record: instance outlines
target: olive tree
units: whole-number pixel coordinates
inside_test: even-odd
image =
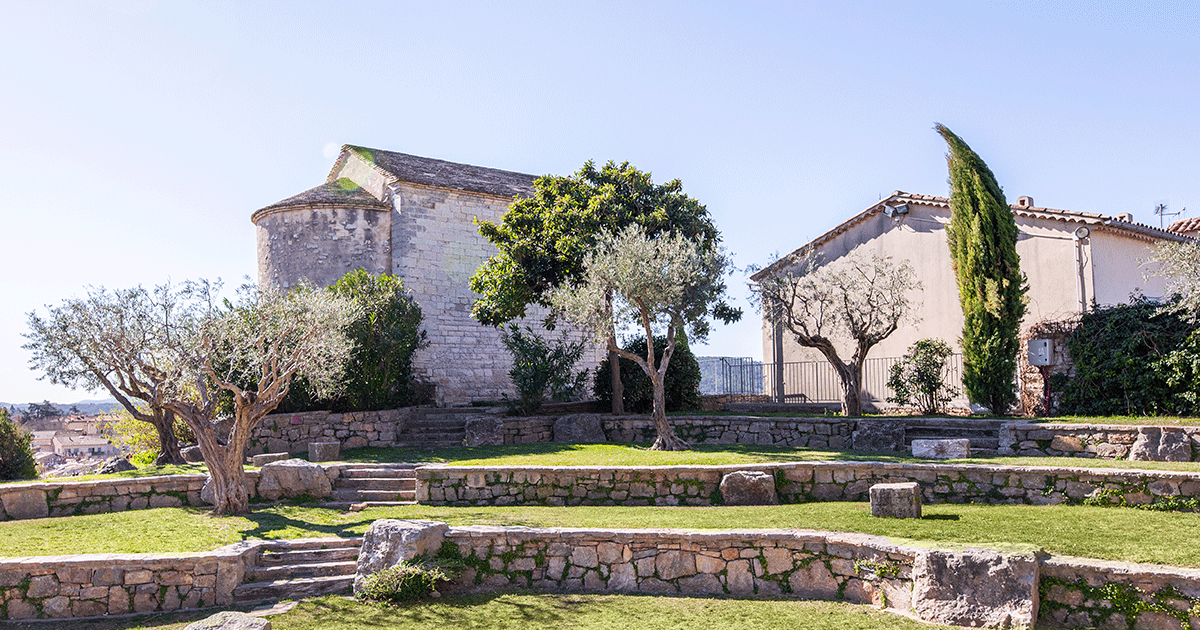
[[[1181,242],[1162,241],[1155,246],[1153,254],[1146,262],[1155,265],[1150,268],[1149,275],[1165,277],[1165,293],[1178,298],[1166,305],[1167,309],[1183,313],[1193,318],[1200,314],[1200,242],[1190,240]]]
[[[164,387],[168,374],[161,364],[161,339],[167,338],[178,324],[178,292],[166,285],[149,290],[140,286],[131,289],[110,291],[90,286],[85,297],[68,299],[58,306],[48,306],[44,316],[34,312],[27,313],[29,330],[24,336],[30,341],[22,347],[31,352],[31,369],[40,370],[51,383],[90,390],[105,389],[134,419],[151,424],[157,432],[161,449],[155,464],[183,464],[174,428],[175,414],[165,406]]]
[[[616,233],[604,232],[598,237],[595,247],[584,257],[582,274],[578,281],[560,286],[551,291],[549,301],[565,318],[593,331],[598,342],[607,342],[609,352],[636,362],[650,379],[653,387],[653,417],[657,434],[652,450],[686,450],[690,445],[675,433],[666,417],[664,376],[675,349],[677,331],[687,331],[694,341],[707,338],[710,317],[729,323],[742,314],[726,304],[724,278],[731,267],[727,258],[716,249],[682,235],[668,232],[651,237],[641,226],[631,225]],[[613,321],[620,327],[638,326],[647,339],[653,339],[656,332],[666,338],[667,345],[660,361],[656,361],[654,344],[648,342],[646,356],[640,356],[618,347],[609,331]]]
[[[245,451],[254,428],[280,404],[297,378],[302,378],[313,393],[327,397],[340,387],[353,346],[345,331],[355,317],[355,305],[348,299],[329,292],[303,287],[287,292],[247,288],[236,303],[218,302],[216,287],[204,282],[189,285],[190,306],[181,333],[158,341],[171,364],[165,406],[178,414],[195,434],[211,477],[214,514],[239,514],[250,509],[243,464]],[[216,415],[221,395],[232,396],[232,427],[226,432]],[[241,385],[248,374],[253,380],[250,386]]]
[[[910,292],[922,288],[908,260],[895,265],[891,257],[874,255],[869,259],[853,256],[820,266],[820,255],[807,254],[790,261],[778,270],[756,276],[756,282],[751,289],[765,312],[792,334],[799,345],[816,349],[823,355],[838,375],[842,390],[841,412],[848,417],[862,414],[862,368],[871,348],[892,334],[918,305],[910,297]]]

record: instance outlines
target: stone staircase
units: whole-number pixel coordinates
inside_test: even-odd
[[[483,410],[474,408],[422,408],[407,422],[403,433],[397,436],[397,445],[411,447],[451,447],[462,446],[465,438],[465,426],[468,419],[482,414]]]
[[[332,538],[320,538],[274,541],[267,543],[261,550],[254,569],[248,569],[242,584],[233,590],[234,603],[253,603],[348,592],[352,585],[362,538]]]
[[[343,464],[340,476],[334,480],[332,495],[326,506],[342,509],[357,510],[373,506],[412,504],[415,501],[416,480],[415,471],[416,464],[406,463],[366,464]]]
[[[941,418],[910,418],[905,423],[905,446],[911,448],[913,439],[961,439],[965,438],[970,440],[972,454],[995,455],[999,447],[1000,428],[1004,421],[996,420]]]

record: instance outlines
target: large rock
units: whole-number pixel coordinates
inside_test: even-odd
[[[852,435],[852,449],[856,451],[884,452],[904,450],[905,422],[901,420],[873,420],[859,419]]]
[[[0,494],[0,502],[9,518],[18,520],[25,519],[44,518],[48,516],[49,510],[45,492],[39,489],[32,488],[22,490],[10,491]]]
[[[135,466],[123,457],[115,456],[106,460],[102,466],[97,471],[98,474],[110,474],[133,470],[137,470]]]
[[[607,438],[604,432],[599,416],[592,414],[572,414],[562,416],[556,419],[553,429],[554,441],[558,443],[596,443],[607,442]]]
[[[469,447],[499,445],[504,445],[503,425],[503,419],[496,416],[488,415],[486,416],[475,416],[468,419],[465,424],[465,434],[464,445]]]
[[[775,481],[772,475],[757,471],[738,471],[724,475],[719,487],[725,505],[775,505],[779,504],[775,486]]]
[[[258,489],[258,495],[268,500],[308,495],[319,498],[330,497],[332,490],[331,484],[322,466],[297,458],[268,463],[261,468]]]
[[[937,459],[960,459],[970,457],[970,439],[914,439],[911,444],[913,457]]]
[[[1129,460],[1144,461],[1154,461],[1158,460],[1159,445],[1161,438],[1161,430],[1159,427],[1147,426],[1140,426],[1138,429],[1138,436],[1130,449],[1128,457]]]
[[[1191,439],[1184,431],[1182,427],[1172,426],[1170,427],[1162,427],[1158,451],[1159,460],[1171,462],[1184,462],[1192,460],[1192,450]]]
[[[448,527],[447,523],[425,520],[413,520],[381,519],[373,522],[365,534],[357,562],[354,584],[354,592],[358,593],[366,577],[384,569],[419,556],[431,556],[439,550]]]
[[[323,440],[308,443],[309,462],[314,462],[337,461],[340,456],[340,442],[335,440]]]
[[[188,625],[184,630],[271,630],[272,626],[268,620],[245,613],[233,611],[224,611]]]
[[[1031,628],[1037,617],[1039,561],[1035,552],[1007,554],[988,549],[968,548],[961,552],[931,550],[920,553],[914,563],[912,609],[921,620],[935,623],[962,626],[994,628]]]
[[[185,462],[192,463],[202,463],[204,460],[201,448],[197,445],[190,445],[180,449],[180,453]]]

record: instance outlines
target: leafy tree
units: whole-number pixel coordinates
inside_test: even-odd
[[[664,376],[665,405],[668,412],[699,409],[700,405],[699,385],[702,379],[699,363],[689,348],[685,336],[677,340],[674,353]],[[633,412],[645,413],[653,410],[653,387],[650,380],[634,361],[620,359],[625,365],[620,373],[623,385],[625,407]],[[602,401],[608,401],[612,396],[609,361],[605,359],[598,368],[594,383],[594,394]],[[645,336],[637,336],[623,347],[625,351],[641,356],[647,353]],[[667,339],[662,336],[655,336],[654,343],[656,361],[660,362],[667,346]]]
[[[959,391],[947,382],[948,378],[946,361],[954,352],[946,342],[939,339],[921,339],[910,346],[904,357],[890,368],[890,377],[886,385],[896,393],[887,400],[903,406],[914,406],[923,414],[930,415],[944,410],[946,405]]]
[[[27,408],[26,415],[35,420],[40,420],[59,417],[63,415],[61,410],[48,400],[45,400],[41,403],[34,402],[29,404]]]
[[[32,435],[24,431],[11,420],[7,410],[0,406],[0,481],[9,480],[36,479],[38,475],[33,451],[31,445]]]
[[[133,455],[129,460],[137,464],[153,464],[162,450],[156,428],[149,423],[137,419],[125,409],[119,409],[106,423],[106,436],[115,444]],[[196,441],[190,430],[182,420],[175,418],[174,434],[178,443],[190,443]],[[139,409],[145,414],[148,410],[138,404]]]
[[[23,347],[31,352],[32,368],[41,370],[52,383],[91,390],[104,389],[133,417],[155,427],[161,449],[156,464],[184,464],[175,435],[175,418],[164,402],[164,384],[168,376],[159,363],[157,340],[169,337],[178,317],[179,296],[168,284],[149,290],[139,286],[131,289],[109,291],[102,287],[89,287],[86,297],[68,299],[58,306],[48,306],[44,317],[34,312],[28,313],[29,343]]]
[[[188,302],[176,334],[154,341],[167,365],[165,405],[181,417],[195,435],[211,477],[215,514],[240,514],[249,510],[243,461],[252,430],[283,401],[295,380],[302,377],[318,396],[331,396],[340,387],[353,345],[345,332],[356,316],[354,302],[327,292],[304,287],[287,292],[246,288],[237,303],[218,303],[216,286],[201,281],[187,286]],[[218,430],[216,412],[221,391],[232,395],[233,425],[228,434]],[[239,386],[240,379],[249,374],[256,375],[253,388]]]
[[[762,276],[751,288],[764,311],[792,334],[798,345],[817,349],[839,375],[843,395],[841,409],[844,416],[862,415],[862,372],[869,350],[896,330],[917,306],[909,297],[910,291],[922,288],[911,265],[907,260],[897,265],[888,257],[874,256],[868,261],[854,256],[822,266],[818,265],[820,257],[812,254],[791,259],[782,269]],[[842,358],[844,352],[849,352],[849,359]]]
[[[968,398],[998,414],[1006,413],[1016,400],[1015,380],[1021,318],[1025,315],[1027,286],[1016,249],[1018,232],[1012,212],[996,179],[982,159],[965,142],[940,123],[936,128],[947,143],[951,190],[951,219],[947,229],[947,238],[964,318],[963,334],[960,340],[964,359],[963,382]]]
[[[1193,240],[1182,242],[1161,241],[1155,247],[1153,255],[1147,262],[1154,264],[1151,268],[1151,274],[1166,278],[1166,294],[1176,296],[1166,307],[1171,310],[1184,313],[1190,318],[1194,319],[1200,315],[1200,242]]]
[[[549,296],[554,289],[578,282],[585,272],[584,259],[596,246],[602,232],[615,233],[631,225],[641,226],[650,237],[671,231],[695,241],[704,251],[716,251],[720,236],[705,207],[682,192],[682,184],[678,179],[662,184],[654,184],[649,173],[643,173],[626,162],[619,165],[611,161],[599,170],[590,160],[572,176],[546,176],[534,181],[534,195],[514,201],[499,224],[479,221],[480,233],[500,250],[471,277],[471,289],[480,295],[471,313],[482,324],[498,326],[525,316],[529,304],[550,305]],[[604,328],[609,346],[616,348],[615,330],[611,323]],[[620,390],[619,363],[611,384],[614,390]],[[620,413],[621,396],[613,397],[613,413]]]
[[[561,286],[550,294],[550,302],[568,319],[596,332],[598,340],[608,338],[609,351],[636,362],[650,379],[653,387],[653,416],[658,437],[651,448],[655,450],[684,450],[690,446],[675,433],[666,417],[664,376],[677,345],[677,331],[690,330],[693,340],[707,337],[710,317],[726,322],[740,317],[740,311],[732,310],[724,301],[725,285],[723,279],[730,267],[728,260],[719,252],[681,234],[666,233],[651,237],[641,226],[632,225],[615,234],[601,233],[595,249],[584,258],[584,274],[577,284]],[[655,330],[663,331],[667,344],[660,361],[650,343],[644,357],[616,347],[614,336],[605,333],[615,321],[618,325],[639,326],[647,339],[653,339]]]
[[[587,370],[576,372],[574,368],[582,356],[585,346],[584,342],[569,342],[564,335],[552,342],[539,336],[529,326],[523,330],[514,324],[506,331],[501,331],[501,339],[513,358],[513,366],[508,373],[520,397],[518,408],[523,414],[531,414],[537,411],[547,399],[562,401],[569,400],[580,392],[586,382]]]

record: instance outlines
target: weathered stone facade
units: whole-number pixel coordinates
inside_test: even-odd
[[[530,194],[535,176],[454,163],[346,145],[325,184],[257,211],[252,217],[257,229],[260,285],[289,287],[304,278],[318,285],[328,285],[349,271],[361,268],[373,273],[398,274],[422,309],[430,346],[414,357],[415,372],[437,384],[437,402],[442,405],[494,399],[513,392],[507,373],[512,363],[496,329],[480,325],[469,314],[476,295],[469,289],[468,279],[496,250],[480,234],[474,220],[499,221],[515,197]],[[601,346],[590,343],[580,367],[594,367],[604,357]],[[546,314],[532,307],[523,323],[534,324]],[[584,338],[577,330],[571,337]]]

